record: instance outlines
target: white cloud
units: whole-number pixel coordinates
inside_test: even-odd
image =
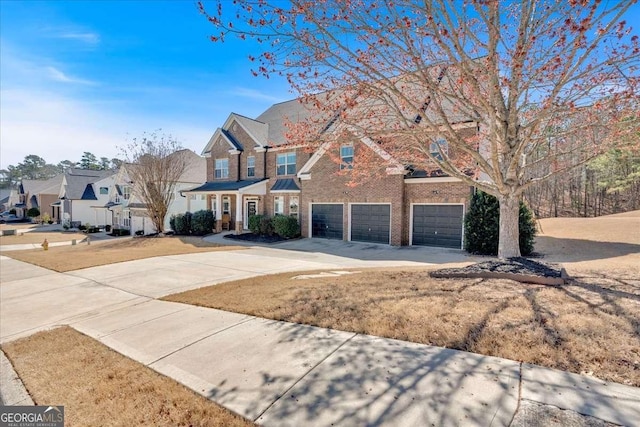
[[[235,87],[229,94],[262,101],[266,101],[274,103],[278,103],[287,100],[282,98],[270,95],[260,91],[248,88],[242,87]]]
[[[99,157],[121,157],[121,151],[132,138],[162,127],[162,131],[175,137],[184,147],[192,150],[199,154],[211,135],[211,129],[199,127],[179,120],[168,120],[162,117],[119,113],[114,110],[112,105],[70,98],[50,91],[28,88],[26,89],[3,89],[0,93],[0,108],[2,112],[2,127],[0,127],[0,169],[21,162],[28,154],[35,154],[54,164],[64,160],[79,161],[83,151],[89,151]]]
[[[75,40],[90,45],[96,45],[100,43],[100,38],[99,34],[91,32],[76,32],[71,31],[67,32],[58,33],[55,37],[65,39]]]
[[[97,83],[92,81],[75,77],[70,76],[66,74],[60,70],[52,66],[47,66],[46,70],[50,78],[56,81],[65,83],[76,84],[90,85],[94,85]]]
[[[0,130],[2,168],[22,161],[25,156],[31,154],[39,155],[50,163],[56,163],[62,160],[78,161],[84,151],[90,151],[100,157],[114,157],[118,154],[116,146],[124,145],[126,133],[117,120],[102,114],[89,104],[77,101],[46,91],[24,89],[10,90],[1,91],[3,125]]]

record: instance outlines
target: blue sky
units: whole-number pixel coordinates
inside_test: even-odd
[[[214,43],[208,40],[214,29],[198,11],[195,1],[185,0],[169,1],[105,1],[101,0],[73,1],[0,0],[0,169],[22,161],[26,155],[37,154],[52,164],[64,160],[79,161],[84,151],[89,151],[99,157],[116,157],[131,138],[162,128],[165,133],[174,135],[185,147],[200,153],[217,127],[221,126],[232,111],[254,118],[271,105],[295,97],[284,79],[255,77],[250,72],[249,53],[256,55],[257,45],[230,37],[223,43]],[[625,18],[635,27],[639,21],[640,4],[635,4]]]
[[[222,44],[209,41],[213,28],[198,11],[194,1],[14,1],[0,0],[0,168],[22,161],[26,155],[36,154],[53,164],[65,159],[78,161],[85,150],[99,157],[115,157],[130,138],[161,128],[174,136],[186,147],[200,153],[215,129],[223,124],[231,111],[254,117],[274,103],[294,98],[285,80],[276,78],[267,79],[252,76],[247,56],[255,46],[232,39]]]

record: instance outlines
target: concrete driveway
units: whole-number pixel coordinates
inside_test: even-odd
[[[0,343],[60,324],[67,324],[76,320],[97,315],[119,307],[133,305],[178,292],[224,282],[255,276],[290,271],[351,268],[430,265],[429,258],[435,259],[437,251],[430,250],[407,252],[413,256],[405,260],[396,249],[382,245],[374,245],[374,249],[364,245],[359,247],[361,257],[355,249],[348,250],[350,257],[316,251],[296,251],[263,247],[252,247],[244,250],[224,251],[150,258],[90,268],[64,273],[58,273],[1,256],[0,279]],[[452,262],[467,259],[462,251],[453,251],[446,256],[438,255],[438,262],[448,257]],[[371,254],[380,259],[371,259]]]
[[[423,426],[430,425],[525,426],[538,419],[541,410],[569,409],[553,416],[562,421],[568,415],[603,426],[602,420],[624,425],[640,425],[640,390],[508,360],[406,342],[277,321],[153,299],[171,293],[240,278],[285,271],[396,266],[419,266],[427,263],[402,259],[369,260],[352,249],[348,257],[316,251],[303,252],[266,248],[252,248],[247,250],[160,257],[62,273],[54,272],[0,256],[0,343],[60,324],[69,325],[207,397],[266,426],[337,425]],[[460,261],[461,253],[451,254],[452,261]],[[598,418],[581,417],[577,412]]]

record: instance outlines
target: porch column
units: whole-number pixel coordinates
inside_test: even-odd
[[[236,234],[241,234],[243,229],[243,214],[242,210],[243,200],[243,195],[239,192],[236,197],[236,213],[235,228]]]
[[[189,192],[186,196],[187,200],[187,210],[185,211],[190,212],[191,212],[190,205],[191,195]]]
[[[216,193],[215,196],[216,203],[215,205],[216,227],[216,232],[219,232],[218,233],[222,231],[222,198],[220,193]]]

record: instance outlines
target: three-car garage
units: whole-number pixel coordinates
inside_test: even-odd
[[[387,244],[391,244],[392,206],[388,203],[312,203],[310,210],[311,215],[310,233],[311,237],[343,240],[347,226],[347,240],[361,242]],[[463,242],[463,228],[464,204],[441,204],[418,203],[410,205],[409,245],[442,247],[461,249]]]

